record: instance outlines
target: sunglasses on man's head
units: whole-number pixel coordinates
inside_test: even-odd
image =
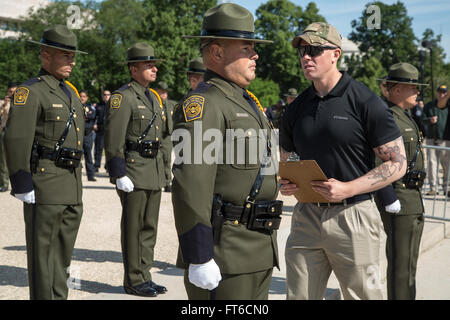
[[[313,57],[320,55],[326,50],[338,49],[338,47],[328,46],[318,46],[306,45],[304,46],[298,46],[298,50],[300,57],[304,57],[305,54],[308,54],[308,56]]]

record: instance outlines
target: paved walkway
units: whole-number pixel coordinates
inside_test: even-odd
[[[157,241],[155,249],[155,265],[152,271],[154,281],[168,287],[168,293],[154,298],[141,298],[124,294],[122,284],[123,271],[120,244],[120,219],[121,211],[120,202],[112,184],[110,184],[105,172],[101,172],[97,182],[89,182],[83,176],[84,188],[83,193],[84,213],[73,255],[71,276],[75,277],[71,284],[75,289],[69,290],[69,299],[119,299],[123,300],[136,299],[179,299],[183,300],[187,298],[184,288],[182,271],[175,267],[178,243],[174,224],[170,193],[163,193]],[[28,288],[24,226],[21,202],[6,193],[0,193],[0,222],[0,295],[0,300],[13,299],[23,300],[28,298]],[[422,253],[419,259],[417,282],[417,299],[450,299],[450,225],[440,221],[427,219],[422,244]],[[270,290],[270,299],[281,300],[286,299],[284,256],[284,245],[289,232],[290,221],[295,201],[293,197],[288,198],[280,195],[280,199],[285,203],[282,223],[279,233],[279,242],[281,270],[275,270]],[[328,284],[327,299],[336,299],[340,297],[337,281],[332,275]],[[427,200],[427,209],[431,204],[431,200]],[[445,230],[448,237],[443,241]],[[385,278],[381,283],[385,287]]]

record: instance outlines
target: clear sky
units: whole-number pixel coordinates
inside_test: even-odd
[[[416,37],[421,38],[426,28],[432,29],[435,34],[442,34],[441,45],[444,49],[446,54],[446,62],[450,62],[450,0],[403,0],[402,3],[406,6],[408,15],[413,18],[412,25]],[[360,17],[365,8],[365,4],[374,1],[356,0],[316,0],[314,1],[319,9],[319,13],[326,18],[327,22],[336,27],[340,32],[342,36],[347,37],[352,30],[351,25],[351,21]],[[263,3],[267,2],[267,0],[235,0],[229,1],[218,0],[221,2],[233,2],[245,7],[254,14],[257,8]],[[290,0],[295,4],[305,8],[311,0]],[[396,3],[398,0],[384,0],[383,3],[390,4]],[[382,24],[382,15],[381,17],[381,26]]]

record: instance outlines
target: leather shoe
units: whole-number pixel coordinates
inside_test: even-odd
[[[0,187],[0,192],[5,192],[9,190],[8,187]]]
[[[150,286],[151,285],[147,282],[146,282],[139,285],[132,287],[128,287],[124,286],[125,292],[128,294],[147,297],[156,297],[158,294],[157,290]]]
[[[158,294],[163,294],[167,292],[168,291],[166,287],[162,286],[157,284],[151,280],[147,282],[150,286],[158,292]]]
[[[147,282],[150,286],[158,292],[158,294],[163,294],[167,292],[168,291],[166,287],[159,285],[158,285],[151,280]]]
[[[96,181],[98,180],[94,177],[93,176],[89,176],[88,179],[88,181]]]
[[[165,185],[164,192],[171,192],[171,187],[172,186],[168,185],[166,187]]]

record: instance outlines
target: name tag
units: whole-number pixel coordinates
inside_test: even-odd
[[[338,116],[333,116],[333,119],[338,120],[349,120],[348,117]]]
[[[138,109],[145,109],[146,107],[142,105],[138,106]]]
[[[52,104],[52,107],[57,108],[61,108],[64,106],[61,104]]]
[[[405,131],[409,131],[407,132],[412,131],[414,130],[411,128],[405,128]]]
[[[247,113],[236,113],[236,116],[239,117],[247,117],[250,115]]]

